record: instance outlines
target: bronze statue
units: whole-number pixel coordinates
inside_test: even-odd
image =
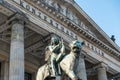
[[[71,80],[80,80],[77,77],[75,71],[74,73],[75,64],[75,60],[77,56],[79,56],[81,50],[82,44],[81,42],[77,41],[77,40],[72,42],[70,45],[71,50],[70,55],[69,53],[66,57],[65,54],[65,48],[62,40],[60,41],[58,37],[55,36],[51,38],[51,43],[50,45],[46,47],[46,57],[45,59],[47,63],[41,67],[39,69],[37,75],[36,80],[54,80],[51,78],[55,78],[53,79],[55,80],[56,76],[61,76],[62,78],[62,73],[64,73],[60,71],[64,71],[68,76]],[[58,79],[60,80],[60,78]]]
[[[80,42],[76,40],[77,41],[74,41],[71,43],[70,44],[71,51],[70,54],[69,54],[66,56],[65,57],[60,63],[60,65],[62,69],[68,76],[71,80],[81,80],[77,78],[79,77],[76,76],[75,70],[77,65],[74,65],[78,63],[75,63],[76,58],[80,55],[82,45],[84,44]]]
[[[51,45],[47,47],[50,52],[51,53],[47,53],[45,54],[50,54],[49,59],[47,61],[50,66],[52,70],[51,71],[51,76],[56,76],[60,74],[61,74],[59,65],[58,64],[64,56],[65,55],[65,51],[64,53],[65,49],[63,43],[63,41],[60,42],[59,38],[55,36],[51,38]],[[47,56],[47,58],[48,58],[48,57]]]
[[[53,36],[51,39],[51,44],[50,45],[46,47],[45,60],[47,63],[43,66],[40,68],[39,68],[37,76],[37,80],[44,80],[47,76],[55,78],[55,77],[60,75],[61,73],[61,72],[60,68],[59,63],[63,58],[65,55],[65,48],[63,44],[63,40],[61,38],[61,42],[57,36]]]

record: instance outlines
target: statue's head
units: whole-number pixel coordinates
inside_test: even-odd
[[[72,52],[77,53],[79,54],[81,50],[83,44],[84,43],[77,40],[74,40],[76,41],[73,41],[70,43],[70,47]]]
[[[59,38],[57,36],[53,36],[51,39],[51,45],[58,45],[59,43]]]

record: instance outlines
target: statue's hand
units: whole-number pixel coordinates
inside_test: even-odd
[[[65,46],[63,44],[61,48],[61,53],[65,53]]]

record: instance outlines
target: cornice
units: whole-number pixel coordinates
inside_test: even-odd
[[[82,27],[76,24],[70,20],[65,16],[59,13],[54,9],[52,8],[51,10],[51,7],[42,3],[39,3],[39,6],[38,4],[34,2],[34,3],[29,0],[24,0],[26,1],[31,4],[33,4],[31,5],[37,8],[39,8],[39,10],[43,11],[43,12],[55,20],[59,21],[61,24],[68,28],[71,28],[73,32],[74,31],[77,35],[81,36],[81,35],[85,37],[87,39],[91,41],[102,48],[104,50],[111,53],[116,56],[119,57],[120,55],[120,53],[110,47],[104,43],[94,36],[88,32],[86,30],[82,29]]]
[[[106,33],[93,21],[84,11],[85,10],[83,10],[79,7],[77,3],[74,3],[73,6],[79,13],[83,15],[86,20],[87,18],[88,23],[89,21],[91,25],[92,24],[95,29],[103,36],[104,36],[105,39],[108,40],[110,44],[112,44],[120,53],[120,47],[112,41]]]

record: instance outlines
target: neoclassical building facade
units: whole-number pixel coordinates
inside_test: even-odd
[[[0,80],[35,80],[38,69],[40,67],[45,63],[44,58],[45,54],[45,47],[49,45],[52,33],[59,36],[59,37],[63,38],[65,46],[66,46],[66,53],[69,53],[70,49],[68,45],[71,41],[75,40],[84,41],[84,45],[82,49],[82,54],[79,60],[79,67],[78,71],[80,76],[82,80],[120,80],[120,50],[119,46],[115,44],[97,24],[79,7],[77,3],[74,2],[74,0],[0,0]]]

